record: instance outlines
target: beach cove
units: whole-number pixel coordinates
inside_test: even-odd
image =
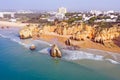
[[[8,29],[0,30],[1,35],[0,40],[0,49],[0,59],[2,68],[1,69],[1,80],[8,79],[17,80],[15,79],[22,80],[20,79],[27,80],[25,79],[34,80],[40,79],[51,80],[61,80],[61,79],[65,80],[67,79],[72,80],[74,79],[79,80],[79,79],[83,80],[87,80],[91,79],[98,80],[118,80],[120,79],[119,75],[120,69],[119,61],[120,60],[116,61],[109,59],[109,55],[108,57],[104,59],[101,54],[107,53],[107,52],[91,49],[92,50],[87,49],[75,50],[61,49],[63,56],[61,59],[55,59],[51,58],[48,52],[48,50],[50,47],[51,43],[46,42],[42,40],[36,40],[32,39],[20,40],[19,35],[17,32],[19,31],[19,28],[10,28]],[[29,46],[34,43],[37,47],[38,48],[34,51],[30,51],[29,49]],[[110,54],[119,58],[119,54],[113,55],[116,53],[108,53]],[[111,70],[113,70],[112,74],[111,71]],[[97,54],[92,54],[95,53]],[[10,73],[12,72],[13,74]],[[22,74],[22,78],[21,76]]]

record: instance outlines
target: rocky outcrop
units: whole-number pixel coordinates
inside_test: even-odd
[[[42,34],[43,35],[50,35],[55,34],[69,38],[73,40],[82,41],[84,41],[88,39],[89,40],[91,40],[95,42],[104,44],[104,42],[108,40],[112,40],[120,36],[120,27],[116,26],[109,28],[100,28],[93,26],[89,26],[82,23],[78,25],[79,24],[73,24],[67,25],[69,24],[63,22],[52,26],[48,25],[45,25],[41,27],[39,27],[35,25],[36,26],[32,25],[28,26],[24,28],[19,32],[21,40],[22,39],[30,38],[32,37],[34,39],[40,38]],[[68,41],[65,41],[66,46],[67,45],[71,45],[71,44],[70,40],[66,40]]]
[[[57,46],[57,45],[54,44],[50,50],[50,54],[52,57],[56,57],[61,58],[62,56],[62,54]]]
[[[83,40],[90,39],[94,38],[95,29],[90,26],[84,26],[86,27],[81,27],[78,32],[74,33],[76,34],[73,34],[71,38],[75,40],[82,41]]]
[[[30,50],[35,50],[36,48],[36,47],[33,43],[30,47]]]
[[[37,32],[35,31],[39,29],[35,29],[38,27],[36,26],[32,26],[34,25],[30,26],[26,26],[21,30],[20,30],[19,34],[21,39],[31,38],[33,36],[34,32]]]
[[[109,28],[105,28],[98,31],[97,31],[95,36],[94,41],[100,43],[104,43],[104,41],[111,40],[112,40],[120,36],[120,34],[119,27],[113,27]]]
[[[65,41],[65,44],[70,46],[71,44],[71,40],[69,39]]]

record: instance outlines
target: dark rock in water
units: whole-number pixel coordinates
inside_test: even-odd
[[[71,44],[71,40],[69,39],[65,41],[65,44],[70,46]]]
[[[6,26],[6,28],[9,28],[9,26]]]
[[[51,49],[50,51],[50,55],[53,57],[56,57],[61,58],[62,56],[61,52],[58,48],[57,45],[54,44]]]
[[[36,47],[33,43],[30,47],[30,50],[35,50],[36,48]]]
[[[2,26],[1,29],[4,29],[4,26]]]

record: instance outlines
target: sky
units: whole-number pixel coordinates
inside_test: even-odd
[[[76,11],[80,10],[84,11],[91,10],[115,10],[120,11],[120,0],[0,0],[0,10],[5,10],[3,9],[7,10],[11,9],[20,10],[30,10],[28,9],[35,10],[56,10],[60,7],[65,7],[69,10],[73,10]]]

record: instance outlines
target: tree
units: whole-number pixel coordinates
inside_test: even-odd
[[[67,23],[71,24],[72,23],[75,21],[75,18],[69,18],[67,21]]]
[[[80,17],[76,18],[76,21],[82,20],[82,16],[78,16]]]
[[[97,17],[93,17],[88,20],[88,24],[93,25],[95,20],[97,20]]]
[[[107,22],[103,22],[103,21],[99,23],[99,27],[103,28],[107,28],[112,27],[112,24]]]

